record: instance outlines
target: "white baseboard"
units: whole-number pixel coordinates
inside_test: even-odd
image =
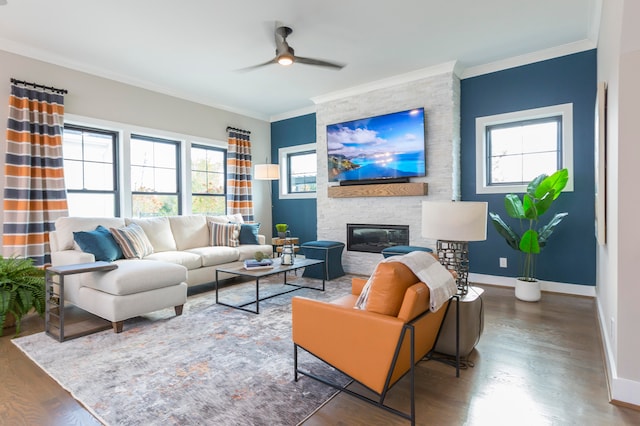
[[[553,282],[540,280],[541,290],[544,291],[583,296],[596,297],[595,286]],[[510,287],[515,287],[515,278],[513,277],[496,276],[483,274],[469,273],[468,282],[474,283]]]
[[[599,300],[597,304],[599,324],[604,350],[605,366],[608,380],[609,393],[609,397],[612,402],[616,404],[621,403],[630,404],[640,408],[640,382],[624,379],[618,377],[613,347],[610,334],[604,331],[608,329],[608,323],[603,316],[603,311]]]

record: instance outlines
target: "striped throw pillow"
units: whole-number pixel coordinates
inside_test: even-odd
[[[218,246],[239,247],[239,241],[240,225],[233,223],[224,224],[211,221],[209,223],[211,231],[211,237],[210,246]]]
[[[150,242],[143,229],[138,224],[132,223],[123,228],[110,228],[111,233],[121,248],[125,258],[137,258],[141,259],[153,253],[153,247]]]

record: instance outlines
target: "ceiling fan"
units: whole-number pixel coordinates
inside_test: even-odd
[[[296,56],[292,47],[291,48],[285,39],[294,31],[289,27],[285,26],[277,26],[274,33],[276,49],[276,56],[272,59],[266,62],[245,68],[244,68],[239,71],[246,71],[272,64],[279,64],[285,66],[289,66],[294,63],[298,63],[310,65],[321,66],[339,70],[343,68],[346,65],[318,59]]]

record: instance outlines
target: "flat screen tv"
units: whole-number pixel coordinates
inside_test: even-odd
[[[328,161],[329,182],[354,183],[362,182],[373,183],[388,180],[407,179],[426,175],[425,158],[425,128],[424,107],[340,123],[327,125]]]

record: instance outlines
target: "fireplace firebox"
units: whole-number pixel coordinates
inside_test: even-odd
[[[381,253],[383,249],[390,247],[402,245],[409,245],[409,225],[388,225],[366,224],[347,224],[347,250],[351,251],[375,253]]]

